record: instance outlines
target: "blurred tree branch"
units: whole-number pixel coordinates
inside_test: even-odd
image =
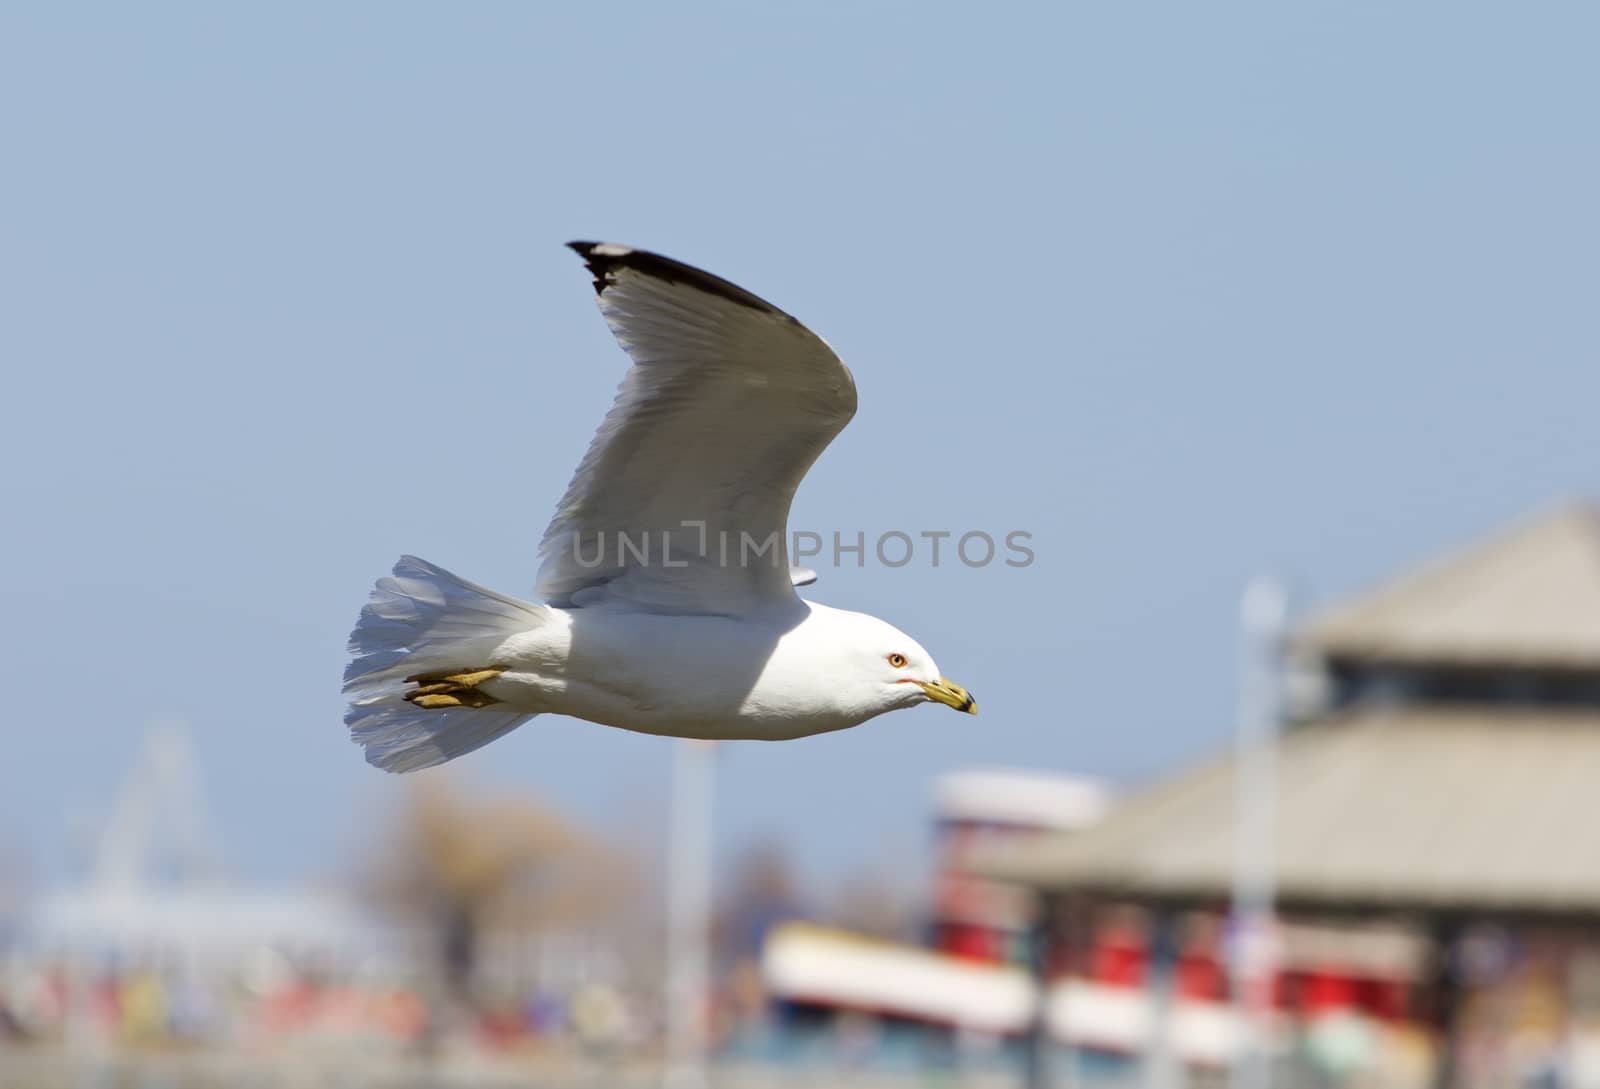
[[[550,809],[525,796],[476,796],[449,777],[436,774],[414,780],[398,818],[384,826],[393,830],[359,879],[364,892],[382,911],[427,934],[438,972],[455,999],[470,999],[482,937],[489,932],[529,933],[567,928],[588,929],[636,893],[637,879],[630,861],[612,847],[578,829]]]

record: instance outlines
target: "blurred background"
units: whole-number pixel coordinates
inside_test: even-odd
[[[0,351],[7,411],[0,432],[0,656],[8,665],[0,769],[0,1086],[631,1085],[1600,1086],[1600,521],[1597,494],[1598,12],[1588,4],[849,5],[7,5],[0,8]],[[368,768],[340,725],[343,642],[372,581],[407,551],[514,594],[532,585],[538,537],[625,367],[563,243],[575,237],[649,247],[734,278],[817,328],[855,370],[862,408],[801,489],[793,528],[869,544],[864,558],[817,556],[816,600],[893,617],[981,699],[979,719],[919,710],[799,743],[693,746],[545,717],[450,767],[397,779]],[[1029,534],[1031,565],[935,563],[923,534]],[[904,567],[878,562],[870,542],[898,531],[917,544]]]

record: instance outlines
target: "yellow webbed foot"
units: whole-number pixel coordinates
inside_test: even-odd
[[[500,701],[476,687],[500,675],[505,670],[496,666],[481,669],[458,671],[444,671],[416,674],[406,678],[407,682],[417,684],[416,688],[406,693],[403,698],[416,706],[426,709],[442,709],[454,707],[484,708]]]

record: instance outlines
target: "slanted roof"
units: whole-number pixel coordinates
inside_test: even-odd
[[[1562,669],[1600,668],[1600,510],[1573,506],[1516,527],[1506,533],[1468,547],[1374,591],[1334,607],[1312,619],[1300,633],[1297,644],[1326,656],[1457,665],[1492,665]]]
[[[1523,712],[1502,708],[1488,711],[1393,711],[1324,721],[1287,734],[1279,744],[1274,866],[1279,898],[1288,906],[1478,910],[1567,914],[1600,912],[1600,866],[1591,829],[1600,803],[1600,712]],[[1201,902],[1227,897],[1234,868],[1235,765],[1231,757],[1200,767],[1130,796],[1093,829],[989,849],[974,861],[980,873],[1048,889],[1093,891],[1142,899]]]

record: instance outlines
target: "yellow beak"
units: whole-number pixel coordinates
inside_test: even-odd
[[[977,708],[974,698],[966,689],[944,677],[935,682],[917,682],[930,699],[969,714],[977,714]]]

